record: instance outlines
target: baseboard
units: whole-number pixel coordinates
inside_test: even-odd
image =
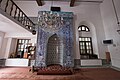
[[[82,59],[81,62],[81,66],[102,66],[102,60],[100,59]]]
[[[116,70],[119,71],[120,71],[120,68],[113,66],[111,66],[111,68]]]

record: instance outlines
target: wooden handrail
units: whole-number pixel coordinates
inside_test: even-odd
[[[32,32],[35,28],[35,24],[28,18],[30,17],[26,17],[28,16],[15,4],[16,3],[12,1],[14,0],[6,0],[6,1],[5,8],[3,8],[4,11],[12,17],[18,21],[23,25],[24,25],[24,28]],[[0,0],[0,8],[1,6],[3,1],[5,1],[5,0]]]

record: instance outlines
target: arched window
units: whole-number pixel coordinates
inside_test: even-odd
[[[81,59],[87,59],[96,58],[98,57],[94,54],[93,53],[92,41],[92,37],[91,36],[87,36],[87,33],[86,35],[82,35],[80,36],[79,34],[79,47]],[[81,25],[78,27],[78,31],[81,33],[84,32],[90,32],[90,29],[85,25]],[[85,33],[83,33],[83,34],[84,34]]]
[[[78,31],[81,31],[90,32],[90,30],[87,26],[83,25],[81,25],[78,27]]]

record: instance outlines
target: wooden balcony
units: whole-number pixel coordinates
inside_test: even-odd
[[[27,15],[12,1],[14,0],[0,0],[0,13],[2,14],[11,20],[18,24],[22,27],[26,29],[32,33],[35,34],[36,33],[35,29],[35,25],[29,18],[28,16],[27,18]]]

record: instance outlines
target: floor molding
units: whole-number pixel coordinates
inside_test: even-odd
[[[116,70],[119,71],[120,71],[120,68],[113,66],[111,66],[111,68]]]

